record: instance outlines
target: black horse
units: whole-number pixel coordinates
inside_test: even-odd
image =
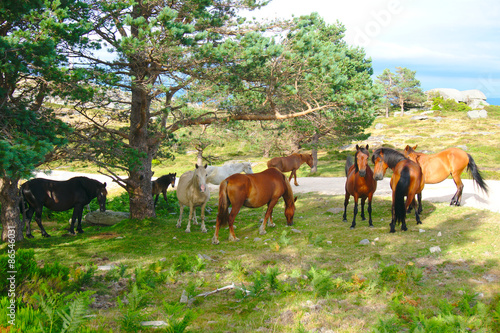
[[[160,193],[163,193],[163,196],[166,203],[167,201],[167,195],[166,197],[167,188],[171,185],[175,188],[176,173],[170,173],[168,174],[160,177],[154,181],[152,183],[152,195],[155,196],[156,194],[154,205],[156,206],[159,196]]]
[[[77,232],[83,233],[81,225],[82,214],[84,206],[89,204],[92,199],[97,198],[101,212],[105,212],[106,196],[107,194],[106,185],[96,180],[85,177],[75,177],[65,181],[58,181],[40,178],[33,179],[21,185],[21,192],[22,198],[28,207],[25,215],[23,211],[22,212],[26,219],[26,225],[27,229],[26,234],[26,238],[33,238],[30,225],[33,214],[35,212],[35,219],[44,237],[51,237],[45,230],[41,222],[42,210],[44,206],[54,211],[65,211],[73,208],[73,212],[70,229],[70,234],[75,234],[74,228],[76,219],[78,219]]]

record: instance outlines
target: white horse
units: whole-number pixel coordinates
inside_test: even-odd
[[[177,195],[180,206],[180,215],[176,225],[179,229],[181,226],[183,211],[184,206],[189,206],[190,209],[188,223],[187,227],[185,231],[190,232],[191,221],[194,214],[194,224],[198,226],[195,207],[201,206],[201,231],[205,233],[207,232],[205,225],[205,207],[210,197],[210,192],[208,186],[206,186],[207,170],[207,165],[201,166],[196,165],[196,170],[185,172],[179,179],[177,186]]]
[[[247,174],[253,174],[250,162],[228,162],[221,166],[208,166],[207,169],[208,176],[207,177],[207,182],[216,185],[220,185],[220,183],[228,177],[234,174],[244,172]]]

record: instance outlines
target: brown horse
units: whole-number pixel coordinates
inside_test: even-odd
[[[253,174],[235,174],[227,178],[220,184],[219,193],[219,202],[218,213],[216,221],[216,229],[212,241],[213,244],[219,244],[218,235],[220,227],[229,224],[229,241],[239,241],[235,234],[233,226],[236,216],[242,207],[257,208],[267,204],[267,210],[262,224],[259,229],[261,235],[266,233],[265,229],[268,218],[270,226],[275,226],[272,220],[272,213],[273,209],[280,197],[283,197],[285,204],[285,216],[287,221],[287,225],[293,225],[293,218],[295,210],[295,201],[290,183],[282,173],[274,168],[270,168],[259,173]],[[233,206],[229,213],[229,205]]]
[[[313,166],[313,161],[312,154],[305,154],[295,153],[291,155],[286,157],[277,157],[273,158],[267,162],[268,169],[272,167],[276,168],[283,173],[291,171],[291,173],[288,181],[290,181],[293,176],[294,178],[294,182],[295,186],[298,186],[296,172],[300,167],[303,163],[307,163],[311,169]]]
[[[415,195],[421,193],[425,183],[424,177],[420,166],[416,163],[404,157],[402,153],[390,148],[379,148],[372,154],[372,160],[375,165],[374,170],[374,176],[375,180],[382,180],[388,167],[391,168],[393,172],[390,184],[392,191],[392,220],[390,226],[390,233],[395,232],[395,224],[401,222],[403,231],[407,230],[405,219],[409,205],[413,205],[417,224],[421,224],[418,211],[416,205]],[[406,204],[404,200],[405,195],[407,197]]]
[[[345,195],[343,221],[347,222],[346,208],[349,202],[350,195],[354,196],[354,215],[351,227],[349,228],[354,229],[356,225],[356,216],[358,212],[358,199],[361,198],[361,216],[362,220],[366,220],[364,213],[364,207],[366,199],[368,199],[369,226],[373,228],[372,217],[372,206],[371,206],[373,195],[377,187],[377,183],[373,176],[373,172],[368,164],[369,158],[368,144],[366,148],[356,145],[356,152],[353,165],[349,158],[346,162],[346,174]]]
[[[156,206],[159,196],[161,192],[165,201],[167,204],[167,197],[166,193],[168,188],[171,185],[173,189],[175,186],[176,177],[176,173],[170,173],[166,175],[164,175],[153,181],[152,182],[152,195],[154,196],[156,195],[154,203],[155,207]]]
[[[451,200],[450,205],[460,206],[462,197],[463,188],[464,186],[460,177],[463,171],[466,167],[476,184],[487,194],[488,190],[486,183],[481,175],[477,166],[471,155],[458,148],[450,148],[436,154],[429,155],[422,153],[416,152],[417,145],[412,148],[408,144],[404,151],[404,155],[421,166],[425,179],[425,184],[433,184],[441,182],[451,175],[457,187],[457,191]],[[422,212],[421,198],[420,194],[418,198],[419,204],[419,212]]]

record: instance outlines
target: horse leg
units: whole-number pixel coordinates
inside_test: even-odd
[[[421,214],[423,210],[422,205],[422,194],[421,192],[417,194],[418,206],[418,214]]]
[[[394,203],[395,199],[395,194],[393,189],[392,202],[392,206],[391,210],[392,212],[392,219],[390,225],[390,233],[395,233],[395,226],[396,222],[395,219],[395,207]]]
[[[167,204],[168,204],[167,197],[167,189],[165,189],[162,191],[163,197],[164,199]],[[157,198],[159,196],[158,194]]]
[[[206,233],[207,233],[207,230],[205,226],[205,207],[207,202],[205,202],[201,207],[201,232]]]
[[[450,203],[450,205],[454,205],[459,206],[461,205],[462,194],[464,186],[461,180],[460,176],[461,175],[456,172],[453,172],[452,175],[454,181],[457,187],[457,191],[452,199]]]
[[[176,227],[179,228],[181,227],[182,215],[183,215],[184,205],[183,205],[179,203],[180,207],[180,213],[179,218],[177,222]]]
[[[186,233],[190,233],[190,229],[191,223],[193,216],[193,211],[195,215],[196,213],[193,203],[192,205],[192,202],[189,206],[189,214],[187,227],[185,231]],[[195,224],[197,224],[196,222]]]
[[[234,224],[235,218],[241,208],[241,205],[236,205],[233,203],[231,211],[228,217],[229,237],[229,241],[239,241],[239,240],[236,236],[234,230]]]
[[[159,194],[156,194],[154,204],[155,207],[157,205],[158,197],[159,199]]]
[[[38,209],[35,213],[35,220],[37,223],[41,231],[43,237],[50,237],[50,236],[45,230],[41,222],[42,216],[42,210],[41,208],[38,212]]]
[[[297,169],[293,169],[291,175],[291,177],[293,173],[294,179],[294,184],[295,186],[299,186],[298,182],[297,181],[297,177],[296,173]]]
[[[415,212],[415,216],[417,224],[418,226],[418,224],[422,224],[421,219],[420,221],[419,213],[417,208],[417,204],[415,200],[414,199],[413,204]]]
[[[26,229],[26,237],[29,238],[34,238],[34,237],[31,233],[31,225],[30,227],[32,217],[34,213],[34,209],[31,207],[30,206],[26,213],[26,223],[25,221]]]
[[[356,225],[356,218],[358,211],[358,199],[356,195],[354,195],[354,201],[353,220],[350,229],[354,229]]]
[[[82,208],[78,210],[77,219],[78,217],[78,222],[77,229],[76,229],[78,233],[84,233],[83,229],[82,228],[81,223],[83,212],[83,206]],[[74,211],[76,210],[76,207],[75,206]]]
[[[347,208],[349,201],[350,195],[348,191],[346,190],[344,203],[344,207],[343,222],[347,222]]]
[[[264,220],[259,229],[259,234],[262,235],[266,234],[265,228],[267,223],[267,221],[272,214],[273,209],[279,199],[279,197],[277,198],[272,200],[268,203],[268,207],[265,214]]]
[[[365,197],[361,199],[361,217],[364,222],[366,219],[364,211],[364,207],[366,199],[366,197]]]
[[[374,194],[370,194],[368,198],[368,205],[367,209],[369,216],[369,227],[374,227],[372,220],[372,195]]]

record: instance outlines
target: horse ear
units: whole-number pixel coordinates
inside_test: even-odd
[[[105,181],[103,185],[104,185],[104,186],[105,188],[107,184],[106,183]]]
[[[356,150],[359,150],[359,147],[357,143],[356,146]]]
[[[298,198],[297,195],[294,199],[294,202],[296,202]]]
[[[196,163],[195,165],[196,169],[198,169],[198,165]]]
[[[409,147],[411,146],[407,145],[404,150],[405,151],[407,151],[411,148]]]
[[[369,150],[369,145],[367,143],[366,147],[366,150]]]
[[[418,144],[414,146],[413,149],[416,150],[418,145]]]
[[[208,164],[205,164],[204,168],[207,169]]]

